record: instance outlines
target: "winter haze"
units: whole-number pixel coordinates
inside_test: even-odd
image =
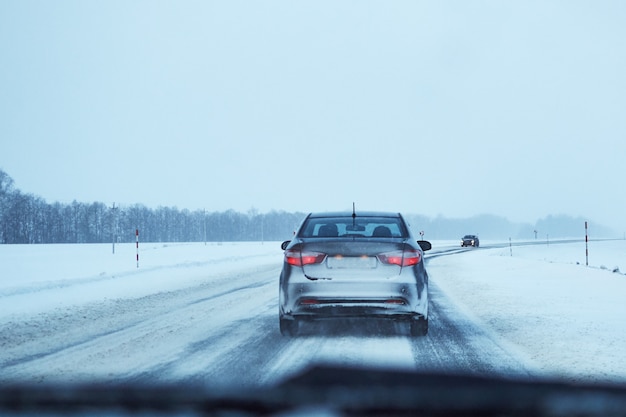
[[[311,211],[358,207],[454,218],[490,214],[529,224],[551,215],[579,216],[622,232],[626,230],[625,199],[622,183],[626,150],[626,3],[622,1],[326,1],[304,2],[278,1],[156,1],[24,1],[0,1],[0,167],[14,179],[16,187],[50,201],[97,201],[210,210]]]

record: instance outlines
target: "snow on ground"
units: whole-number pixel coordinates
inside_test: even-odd
[[[589,242],[589,266],[586,266],[586,253],[585,242],[562,244],[544,244],[497,249],[477,249],[456,255],[433,259],[429,267],[431,278],[461,309],[515,347],[546,375],[571,380],[597,381],[626,381],[626,276],[618,270],[626,270],[626,240]]]
[[[626,240],[589,242],[589,266],[585,265],[585,242],[561,244],[556,243],[507,247],[493,249],[485,248],[491,242],[481,242],[483,247],[448,256],[435,257],[429,261],[428,267],[432,282],[446,294],[456,306],[513,350],[547,375],[585,381],[626,380],[626,277],[621,271],[626,271]],[[199,243],[177,244],[150,243],[140,244],[139,263],[137,268],[135,243],[117,245],[113,255],[111,245],[0,245],[0,325],[9,323],[16,318],[39,314],[68,306],[111,300],[135,298],[186,287],[207,279],[205,271],[209,265],[212,279],[227,278],[234,265],[243,271],[281,264],[283,255],[278,242],[251,243]],[[459,244],[434,241],[432,253]]]
[[[206,276],[198,273],[198,269],[210,266],[212,277],[216,279],[232,270],[236,262],[238,268],[254,268],[268,263],[268,259],[274,258],[278,266],[283,261],[279,242],[239,242],[231,243],[147,243],[139,245],[139,262],[137,262],[137,244],[116,244],[114,254],[112,244],[54,245],[0,245],[0,297],[3,307],[0,311],[0,318],[7,314],[29,314],[67,305],[80,304],[109,299],[134,298],[165,291],[171,291],[205,281]]]

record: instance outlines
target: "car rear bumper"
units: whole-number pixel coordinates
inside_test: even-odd
[[[428,313],[428,302],[427,289],[425,284],[420,290],[415,283],[370,283],[366,282],[354,283],[313,282],[309,283],[294,283],[283,288],[280,301],[281,316],[296,316],[304,318],[361,317],[368,316],[386,318],[408,318],[419,317],[426,318]]]
[[[298,305],[286,316],[302,319],[321,319],[344,318],[367,317],[393,319],[402,319],[425,318],[425,315],[414,311],[407,305],[394,305],[383,302],[379,302],[367,300],[362,300],[358,302],[342,300],[343,301],[332,301],[320,300],[318,305]]]

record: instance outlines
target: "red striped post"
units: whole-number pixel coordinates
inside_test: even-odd
[[[586,256],[586,266],[588,266],[588,223],[589,222],[585,221],[585,238]]]
[[[139,249],[138,251],[139,243],[139,232],[137,227],[136,230],[136,265],[138,269],[139,267]]]

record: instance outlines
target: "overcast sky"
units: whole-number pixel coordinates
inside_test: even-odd
[[[580,216],[626,232],[626,20],[625,0],[415,1],[251,1],[56,1],[0,0],[0,168],[13,178],[15,187],[51,202],[97,202],[210,210],[311,211],[360,208],[459,218],[486,213],[531,223],[550,214]]]

